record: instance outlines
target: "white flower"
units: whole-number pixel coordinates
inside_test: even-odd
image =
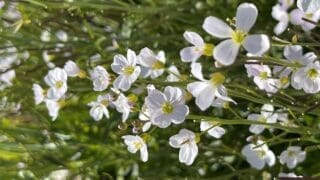
[[[44,79],[47,85],[51,87],[49,89],[47,92],[47,97],[50,99],[57,100],[61,98],[67,91],[67,74],[64,69],[59,68],[55,68],[55,69],[49,71],[47,75],[46,75]]]
[[[56,170],[51,172],[48,177],[48,179],[53,180],[67,180],[68,178],[71,174],[71,172],[67,169],[59,169],[61,170]]]
[[[185,163],[187,165],[191,165],[194,161],[198,154],[198,149],[196,139],[196,135],[192,131],[185,129],[181,129],[178,134],[175,135],[170,137],[169,142],[170,146],[174,148],[180,148],[179,153],[179,160],[181,163]]]
[[[69,77],[74,77],[79,76],[80,78],[83,74],[83,73],[76,63],[73,61],[69,60],[69,62],[68,60],[64,66],[64,69]]]
[[[50,118],[51,116],[53,121],[56,120],[57,116],[58,117],[60,106],[59,102],[54,100],[46,99],[45,100],[46,106],[48,110]]]
[[[110,83],[110,77],[108,73],[104,67],[100,66],[96,66],[91,72],[90,70],[90,75],[93,82],[94,90],[95,91],[102,91],[106,89]]]
[[[290,16],[290,22],[294,25],[300,25],[304,31],[309,31],[315,28],[316,26],[315,24],[305,21],[303,18],[310,20],[314,22],[318,22],[320,18],[320,10],[310,13],[306,13],[299,9],[295,9],[291,11]]]
[[[291,85],[296,89],[302,89],[307,93],[316,93],[320,91],[320,65],[318,61],[314,63],[310,63],[306,66],[299,69],[291,75]]]
[[[277,35],[282,34],[286,29],[288,25],[290,17],[287,11],[294,2],[294,0],[279,0],[279,3],[274,6],[273,5],[271,16],[276,20],[280,22],[274,27],[274,33]]]
[[[186,31],[183,35],[185,39],[186,40],[193,45],[185,48],[180,51],[180,55],[183,62],[195,62],[200,56],[204,55],[208,56],[212,56],[213,45],[211,44],[206,44],[202,38],[198,33]]]
[[[192,63],[192,72],[193,76],[200,80],[189,84],[187,85],[187,89],[196,99],[196,105],[203,111],[210,107],[213,103],[214,103],[215,99],[219,98],[225,101],[232,102],[234,102],[231,98],[227,97],[227,92],[226,88],[222,85],[225,79],[224,75],[218,72],[217,73],[213,73],[210,80],[205,80],[203,77],[201,70],[201,65],[198,63]]]
[[[211,16],[206,18],[203,25],[204,30],[213,36],[222,39],[226,39],[218,44],[213,50],[213,55],[216,60],[223,65],[229,65],[233,64],[237,56],[240,47],[242,46],[250,53],[256,55],[261,55],[265,53],[269,49],[270,45],[269,39],[267,35],[248,35],[249,30],[251,29],[257,19],[258,13],[256,6],[253,4],[247,3],[243,3],[237,8],[236,21],[236,31],[232,30],[228,25],[219,19],[215,17]]]
[[[262,114],[249,114],[247,118],[249,120],[257,121],[267,123],[276,123],[278,116],[278,114],[276,113],[274,113],[274,107],[270,104],[265,104],[262,106],[261,113]],[[254,124],[249,127],[249,131],[255,134],[259,134],[265,129],[265,125],[262,125]]]
[[[113,105],[115,105],[117,111],[121,113],[122,113],[122,121],[124,122],[128,119],[131,108],[132,107],[129,100],[128,99],[124,94],[120,93],[118,96],[117,100],[113,102]]]
[[[154,54],[154,52],[148,48],[146,47],[141,50],[139,56],[139,63],[141,66],[141,73],[143,77],[147,77],[149,76],[153,79],[154,79],[162,75],[164,71],[165,66],[164,68],[165,62],[166,60],[164,51],[160,51],[158,54]]]
[[[313,13],[319,10],[320,8],[320,1],[318,0],[297,0],[297,5],[299,9],[306,13]]]
[[[246,159],[253,168],[259,169],[259,170],[264,168],[265,164],[266,164],[271,167],[272,166],[276,163],[275,162],[276,159],[274,154],[262,140],[258,140],[256,144],[248,144],[242,149],[241,154],[245,156],[246,158]]]
[[[142,132],[146,132],[147,131],[151,128],[152,122],[150,120],[150,114],[148,109],[146,105],[144,104],[141,109],[141,110],[139,114],[139,119],[142,121],[144,121],[144,124],[142,128]]]
[[[44,29],[41,33],[40,40],[41,38],[41,41],[45,42],[49,42],[51,39],[50,35],[51,37],[51,35],[49,31],[45,30]]]
[[[59,40],[63,42],[67,42],[68,40],[68,35],[65,31],[61,30],[60,30],[56,32],[56,36],[58,39]]]
[[[165,128],[167,127],[172,123],[176,124],[180,124],[184,122],[185,118],[189,112],[189,109],[187,105],[185,105],[184,94],[183,92],[180,88],[168,86],[164,89],[164,93],[163,93],[156,89],[150,90],[148,91],[148,95],[145,100],[146,105],[149,111],[152,124],[153,124],[161,128]]]
[[[280,178],[290,178],[288,179],[293,178],[301,178],[304,176],[298,176],[294,173],[286,173],[280,172],[278,176]]]
[[[172,65],[168,68],[168,72],[170,73],[167,77],[167,81],[172,82],[177,82],[181,80],[180,77],[181,79],[181,75],[179,71],[176,66]]]
[[[279,3],[283,9],[289,9],[295,2],[295,0],[278,0],[279,2]]]
[[[245,67],[247,70],[248,77],[252,77],[253,76],[254,83],[258,86],[259,89],[264,90],[267,92],[272,93],[274,93],[278,91],[278,87],[277,87],[279,79],[272,78],[271,70],[269,66],[265,65],[253,64],[245,64]]]
[[[37,105],[44,101],[45,97],[45,92],[40,85],[36,84],[33,84],[33,88],[32,88],[34,95],[35,104]]]
[[[140,67],[136,66],[137,60],[137,58],[135,52],[129,49],[128,48],[127,54],[127,58],[126,58],[122,55],[118,55],[114,56],[114,60],[112,64],[111,65],[112,70],[119,75],[115,80],[113,83],[114,87],[120,89],[126,92],[137,79],[141,71]]]
[[[301,150],[301,147],[297,146],[289,146],[287,149],[280,154],[279,159],[281,164],[285,164],[291,169],[295,167],[296,167],[297,164],[304,161],[306,157],[306,152]]]
[[[140,151],[140,156],[142,161],[145,162],[148,160],[148,153],[147,146],[145,142],[140,136],[136,135],[137,136],[129,135],[122,136],[122,138],[123,140],[124,138],[124,143],[128,146],[127,148],[130,153],[136,153],[139,149]]]
[[[4,73],[0,74],[0,90],[4,89],[5,88],[9,87],[13,85],[12,82],[15,77],[16,77],[15,70],[10,70]]]
[[[145,102],[142,106],[142,107],[139,114],[139,119],[142,121],[144,121],[144,124],[142,128],[142,131],[145,132],[149,130],[152,124],[151,120],[151,116],[148,108]],[[155,91],[155,89],[154,85],[149,85],[147,86],[148,94],[151,94],[154,89]]]
[[[107,108],[109,106],[113,99],[111,95],[109,94],[105,94],[107,95],[100,95],[97,97],[97,101],[93,101],[88,104],[91,108],[90,111],[90,115],[94,120],[98,121],[102,119],[104,115],[107,118],[109,118],[109,112]]]
[[[208,134],[216,138],[221,138],[225,133],[225,129],[221,127],[217,126],[218,125],[214,122],[205,121],[201,121],[200,126],[200,131],[208,131]]]
[[[311,63],[316,60],[317,56],[312,52],[310,52],[303,54],[303,50],[302,46],[298,45],[294,45],[292,46],[285,46],[284,51],[284,55],[286,58],[288,60],[293,63],[300,65],[306,65],[310,63]]]

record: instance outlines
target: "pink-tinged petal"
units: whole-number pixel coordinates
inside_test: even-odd
[[[294,25],[302,25],[300,24],[304,23],[303,19],[302,19],[304,15],[304,14],[301,10],[297,9],[295,9],[291,11],[290,16],[290,22]]]

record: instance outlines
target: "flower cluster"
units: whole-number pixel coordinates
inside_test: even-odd
[[[269,56],[273,54],[270,50],[273,46],[267,34],[254,34],[253,29],[258,17],[258,9],[253,3],[241,3],[237,9],[235,18],[226,22],[215,16],[205,17],[202,27],[205,32],[217,39],[218,43],[209,42],[210,38],[202,38],[198,32],[184,31],[183,38],[192,45],[180,49],[181,64],[189,66],[190,76],[183,74],[184,69],[177,66],[166,55],[164,51],[155,52],[147,47],[142,48],[139,53],[127,48],[126,55],[118,54],[114,55],[112,63],[90,63],[87,70],[80,68],[76,62],[70,60],[65,63],[63,68],[51,62],[48,54],[44,51],[44,58],[50,69],[44,79],[46,88],[38,84],[33,84],[35,104],[45,103],[52,120],[56,120],[62,107],[66,106],[72,94],[69,89],[73,89],[73,84],[69,87],[68,79],[79,79],[90,82],[90,87],[89,91],[95,93],[94,98],[86,103],[90,117],[95,121],[120,119],[119,124],[131,124],[131,132],[120,135],[130,153],[140,153],[141,161],[146,162],[151,157],[148,152],[152,152],[153,148],[152,135],[155,131],[163,131],[167,128],[178,129],[177,134],[171,136],[167,141],[169,146],[179,149],[179,161],[188,166],[193,164],[202,150],[200,145],[202,136],[207,135],[220,140],[228,131],[226,124],[243,124],[250,125],[249,131],[252,135],[247,138],[248,144],[240,147],[242,152],[237,155],[243,156],[252,167],[260,170],[267,166],[274,166],[278,160],[272,149],[272,142],[265,138],[277,129],[295,133],[300,121],[291,110],[300,108],[291,105],[287,107],[274,99],[280,96],[284,102],[295,98],[285,94],[285,90],[289,89],[295,92],[311,95],[320,92],[320,66],[316,52],[304,52],[303,46],[295,42],[288,42],[280,39],[282,50],[283,58],[276,58]],[[297,0],[297,9],[290,10],[295,0],[281,0],[272,8],[272,16],[279,22],[274,29],[274,34],[279,35],[285,31],[290,21],[294,25],[300,25],[304,31],[309,31],[315,28],[320,16],[320,3],[316,0]],[[290,144],[278,157],[280,164],[292,169],[306,159],[306,150],[299,146]],[[227,75],[228,71],[239,65],[247,72],[246,76],[253,79],[255,91],[240,85],[236,87],[232,82],[232,77]],[[238,114],[232,108],[242,102],[237,100],[244,97],[255,103],[263,104],[261,109],[250,103],[247,110],[240,109]],[[15,72],[0,75],[0,81],[10,85]],[[220,119],[221,113],[211,114],[217,109],[221,112],[227,111],[232,113],[234,119]],[[56,37],[61,42],[68,42],[68,35],[63,31],[56,31]],[[41,35],[41,40],[45,42],[50,41],[50,33],[44,30]],[[198,124],[185,127],[189,120]],[[265,92],[268,96],[261,96],[254,92]],[[247,94],[237,92],[240,88],[245,89]],[[213,66],[207,69],[207,59]],[[270,139],[278,140],[276,135]],[[202,115],[192,115],[197,112]],[[190,128],[195,126],[198,130]]]

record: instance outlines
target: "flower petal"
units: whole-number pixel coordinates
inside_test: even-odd
[[[185,62],[193,62],[197,60],[203,53],[201,49],[200,51],[197,47],[193,46],[192,47],[188,47],[184,48],[180,51],[180,56],[182,61]]]
[[[229,25],[226,24],[226,23],[219,19],[213,16],[210,16],[205,19],[203,26],[202,26],[205,31],[215,37],[220,38],[230,38],[232,34],[233,30],[231,29]]]
[[[249,32],[249,31],[255,23],[257,18],[258,12],[258,11],[255,5],[251,3],[243,3],[238,7],[236,15],[236,27],[237,29],[245,32]]]
[[[196,32],[192,32],[186,31],[183,35],[186,40],[190,43],[196,46],[199,46],[200,47],[204,45],[204,41],[201,36],[197,33]]]
[[[233,40],[229,39],[221,42],[214,48],[213,55],[216,60],[223,65],[227,65],[226,66],[233,64],[238,54],[239,49],[240,45],[234,42]]]
[[[270,42],[268,36],[264,35],[251,35],[247,36],[243,45],[246,50],[250,53],[256,55],[261,55],[265,53],[270,47]]]

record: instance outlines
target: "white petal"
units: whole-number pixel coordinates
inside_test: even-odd
[[[188,143],[184,144],[181,148],[179,152],[179,158],[180,162],[185,163],[187,165],[191,165],[196,157],[198,153],[198,148],[196,144],[194,143]]]
[[[120,89],[124,91],[126,91],[131,87],[131,83],[130,83],[129,79],[122,75],[120,75],[120,76],[116,78],[116,79],[113,83],[114,87],[118,89]]]
[[[174,110],[174,111],[171,116],[172,120],[173,123],[176,124],[182,124],[180,123],[184,122],[185,118],[188,114],[189,113],[189,109],[188,106],[184,105],[178,105],[180,106],[176,106]]]
[[[240,45],[234,42],[233,40],[229,39],[221,42],[214,48],[213,53],[214,58],[220,63],[227,66],[233,64],[238,54],[239,49]]]
[[[265,129],[264,125],[252,125],[249,127],[249,131],[252,133],[257,134],[261,134],[259,133],[263,132],[264,128]]]
[[[226,132],[224,128],[220,127],[215,127],[211,129],[207,132],[210,134],[210,135],[216,138],[221,138],[225,133]]]
[[[198,82],[194,82],[187,85],[187,89],[193,96],[197,98],[201,93],[208,85],[208,83],[204,82],[196,81]]]
[[[246,50],[250,53],[256,55],[261,55],[265,53],[270,47],[270,42],[268,36],[264,35],[248,35],[245,40],[243,45]]]
[[[279,35],[283,33],[286,29],[288,25],[288,21],[282,21],[278,23],[274,28],[274,33],[277,35]]]
[[[130,49],[128,49],[127,54],[127,61],[130,63],[128,64],[132,66],[136,65],[137,60],[136,53]]]
[[[144,144],[142,148],[140,150],[140,156],[142,161],[144,162],[148,161],[148,153],[147,146]]]
[[[300,60],[302,58],[303,54],[302,46],[298,45],[288,46],[290,45],[286,46],[285,45],[284,52],[284,56],[289,60]]]
[[[111,64],[111,68],[114,72],[118,74],[122,72],[123,67],[127,66],[127,62],[126,58],[122,55],[118,54],[119,55],[115,55],[113,59],[113,63]]]
[[[202,72],[202,65],[199,63],[192,63],[191,66],[191,72],[194,77],[200,80],[204,81],[203,75]]]
[[[274,153],[270,150],[268,152],[267,150],[266,157],[265,158],[266,162],[270,167],[274,165],[276,160]]]
[[[320,8],[320,1],[318,0],[297,0],[297,5],[299,9],[306,13],[313,13],[319,10]]]
[[[230,38],[233,32],[229,25],[228,25],[224,22],[216,17],[210,16],[205,19],[203,26],[202,26],[205,31],[215,37],[220,38]]]
[[[197,47],[193,46],[192,47],[188,47],[184,48],[180,51],[181,60],[184,62],[193,62],[197,60],[203,53],[201,49],[199,50]]]
[[[255,5],[250,3],[243,3],[238,7],[236,17],[236,28],[245,32],[249,32],[249,31],[255,23],[256,19],[257,19],[258,11]]]
[[[299,9],[295,9],[291,11],[290,14],[290,18],[289,18],[291,23],[294,25],[300,25],[304,23],[304,19],[303,21],[302,18],[304,15],[304,13]]]
[[[196,46],[201,47],[204,45],[204,42],[202,38],[198,33],[194,32],[185,31],[183,35],[186,40],[190,43]]]

